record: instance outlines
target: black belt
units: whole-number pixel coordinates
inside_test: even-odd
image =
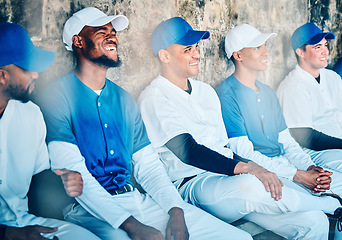
[[[184,178],[180,184],[178,188],[179,189],[187,182],[193,178],[197,176],[198,175],[192,175],[194,176],[186,177]]]
[[[130,192],[134,190],[134,186],[130,184],[127,184],[118,189],[111,189],[106,191],[112,195],[116,195],[125,193]],[[76,201],[73,206],[73,208],[74,208],[79,205],[80,205],[79,202]]]
[[[118,189],[111,189],[106,191],[112,195],[116,195],[125,193],[130,192],[134,190],[134,186],[130,184],[127,184],[123,186]]]

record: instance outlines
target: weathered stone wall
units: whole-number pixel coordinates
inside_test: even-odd
[[[72,55],[66,51],[61,40],[63,24],[72,13],[84,7],[91,6],[97,7],[108,14],[124,14],[130,19],[129,27],[124,31],[118,33],[120,44],[119,49],[123,65],[118,69],[111,69],[108,73],[108,77],[137,97],[142,89],[158,74],[159,70],[158,62],[152,53],[149,43],[149,39],[152,31],[160,21],[175,16],[184,17],[195,29],[208,30],[212,33],[209,40],[205,40],[200,43],[200,50],[202,54],[200,68],[201,72],[196,78],[206,82],[214,87],[233,72],[232,63],[226,57],[224,51],[224,38],[227,31],[234,26],[243,23],[248,23],[265,32],[275,32],[279,35],[266,43],[270,53],[268,70],[260,74],[259,79],[275,88],[295,64],[295,58],[290,43],[290,37],[294,29],[308,21],[314,22],[325,31],[333,31],[338,39],[331,41],[331,57],[328,62],[333,65],[342,52],[341,41],[342,26],[341,24],[342,4],[340,0],[263,0],[259,1],[251,0],[99,0],[95,1],[91,0],[0,0],[0,20],[19,23],[26,28],[36,45],[56,52],[57,56],[53,66],[48,70],[40,75],[42,86],[59,75],[73,69]]]

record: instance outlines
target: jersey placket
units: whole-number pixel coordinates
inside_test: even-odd
[[[100,96],[97,101],[97,106],[102,129],[105,139],[105,140],[107,155],[106,162],[109,159],[113,158],[115,153],[115,147],[110,141],[109,144],[107,140],[110,139],[108,135],[110,130],[110,128],[109,121],[107,121],[107,117],[108,115],[106,108],[108,108],[109,107],[105,105],[105,101],[101,101],[104,99]],[[108,174],[112,174],[114,173],[110,170],[109,170]],[[104,163],[104,167],[108,166],[106,165],[108,164]],[[105,172],[107,172],[107,169],[105,169]]]

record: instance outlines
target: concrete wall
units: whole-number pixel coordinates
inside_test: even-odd
[[[279,35],[266,43],[270,53],[268,70],[259,75],[259,79],[275,88],[295,64],[295,58],[290,43],[290,37],[294,29],[308,21],[314,22],[325,31],[332,31],[338,36],[336,40],[331,41],[331,57],[328,62],[333,65],[342,52],[341,41],[342,26],[341,24],[342,4],[340,0],[184,0],[61,0],[0,0],[0,20],[19,23],[26,28],[36,45],[56,52],[57,56],[53,66],[40,76],[41,87],[59,75],[73,69],[72,55],[66,51],[61,40],[63,24],[72,13],[87,6],[94,6],[109,14],[124,14],[130,19],[130,25],[125,31],[119,32],[118,37],[120,42],[119,51],[123,64],[119,69],[110,69],[107,77],[130,92],[136,98],[140,92],[159,72],[159,65],[150,48],[149,39],[152,31],[160,21],[175,16],[180,16],[184,18],[196,29],[211,31],[211,36],[209,40],[205,40],[200,43],[201,58],[200,73],[196,78],[208,83],[214,87],[232,73],[233,69],[232,63],[226,58],[224,50],[224,39],[226,32],[234,26],[243,23],[248,23],[265,32],[275,32]]]

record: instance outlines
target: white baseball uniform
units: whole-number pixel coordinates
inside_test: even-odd
[[[0,119],[0,224],[15,227],[23,227],[33,225],[41,225],[47,227],[58,227],[59,231],[49,234],[42,234],[46,237],[52,238],[55,234],[60,240],[79,239],[84,239],[95,240],[99,239],[89,231],[76,225],[55,219],[51,219],[38,217],[28,213],[28,200],[26,195],[30,186],[32,176],[50,168],[48,152],[45,142],[46,130],[44,121],[41,112],[37,106],[30,102],[24,104],[15,100],[10,100],[3,115]]]
[[[342,138],[342,81],[340,76],[334,71],[326,69],[320,69],[320,83],[310,74],[297,65],[286,77],[281,83],[277,90],[277,95],[279,99],[288,128],[299,128],[308,127],[333,137]],[[304,150],[309,153],[313,161],[318,165],[336,170],[342,172],[342,149],[317,151],[306,149]]]

